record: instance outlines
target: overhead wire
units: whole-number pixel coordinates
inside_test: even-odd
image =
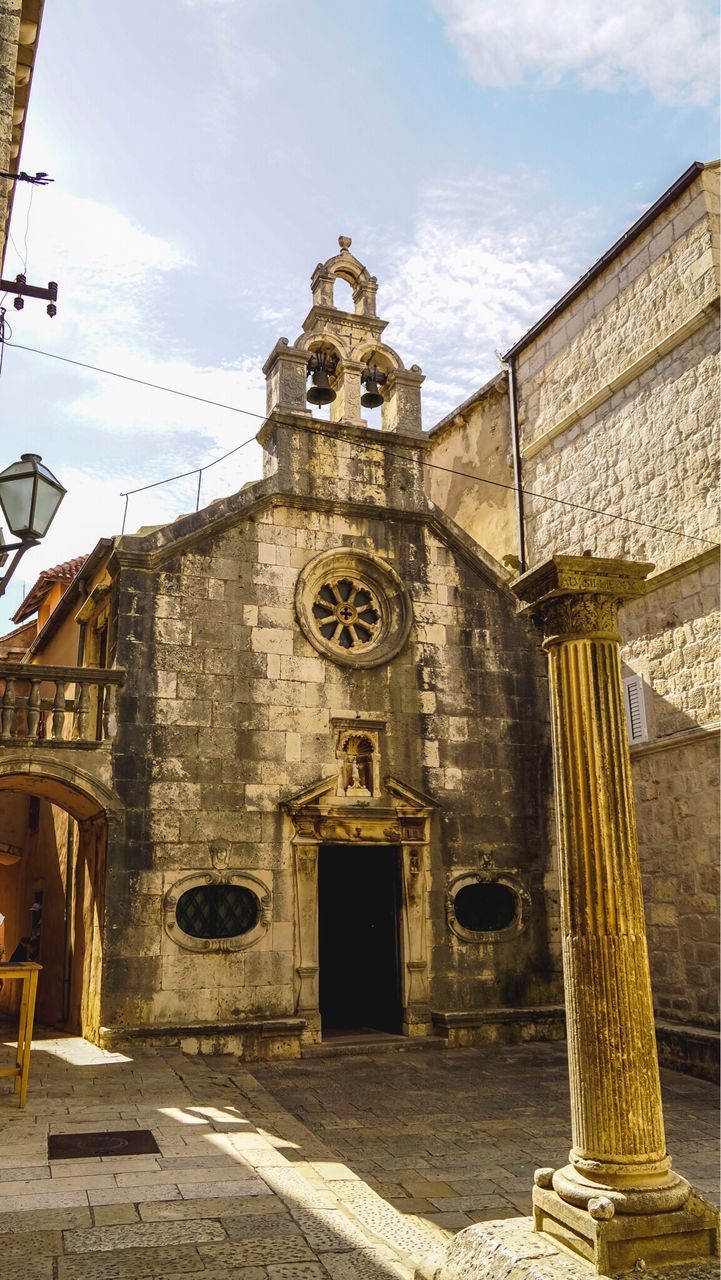
[[[424,459],[425,467],[537,499],[644,528],[712,546],[717,545],[713,540],[681,530],[658,525],[654,523],[542,493],[468,472]],[[267,415],[204,397],[65,356],[14,342],[7,342],[2,344],[136,384],[267,422]],[[199,482],[195,510],[199,509],[200,484],[202,473],[254,441],[254,435],[210,463],[120,494],[126,499],[123,521],[124,530],[129,497],[137,493],[198,474]],[[403,455],[392,449],[380,434],[373,433],[372,438],[356,437],[359,444],[369,447],[381,447],[390,455],[405,460]]]
[[[139,385],[144,386],[198,402],[262,420],[265,420],[265,415],[222,402],[213,400],[161,384],[158,384],[123,373],[57,354],[49,352],[18,343],[8,343],[14,348],[37,354],[79,367],[112,376]]]
[[[606,516],[607,520],[624,520],[631,525],[639,525],[646,529],[653,529],[660,534],[675,534],[676,538],[689,538],[700,543],[708,543],[709,547],[716,547],[716,542],[697,534],[689,534],[679,529],[667,529],[662,525],[652,525],[646,520],[637,520],[632,516],[620,516],[611,511],[605,511],[600,507],[588,507],[579,502],[571,502],[566,498],[552,498],[546,493],[534,493],[534,489],[525,489],[514,484],[506,484],[501,480],[489,480],[484,476],[475,476],[472,471],[458,471],[456,467],[444,467],[441,462],[429,462],[424,457],[424,465],[435,471],[446,471],[448,475],[461,476],[466,480],[476,480],[480,484],[489,484],[498,489],[508,489],[512,493],[523,493],[525,498],[538,498],[544,502],[553,502],[560,503],[562,507],[573,507],[578,511],[590,512],[595,516]],[[383,439],[360,439],[359,443],[372,447],[377,444],[393,457],[404,459],[402,454],[389,447]],[[311,431],[315,428],[305,428]]]
[[[35,188],[34,184],[30,184],[30,188],[25,226],[24,237],[23,274],[25,274],[27,269],[28,253],[28,238],[33,202]]]
[[[0,301],[0,374],[2,373],[5,345],[7,340],[6,335],[9,332],[12,337],[12,327],[7,317],[6,309],[3,304],[5,294]]]
[[[135,494],[198,474],[198,484],[196,496],[196,513],[199,509],[202,477],[203,473],[234,454],[256,440],[255,434],[230,450],[202,466],[177,475],[141,486],[129,491],[121,492],[120,496],[125,498],[125,504],[121,532],[124,533],[127,515],[129,498]]]

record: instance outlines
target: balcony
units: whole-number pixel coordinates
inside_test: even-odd
[[[116,732],[116,705],[118,689],[122,686],[126,674],[123,670],[62,667],[0,662],[0,746],[43,746],[57,748],[63,745],[87,748],[100,747],[111,742]]]

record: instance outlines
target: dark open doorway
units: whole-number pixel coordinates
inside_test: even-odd
[[[0,778],[0,949],[3,959],[36,959],[40,964],[35,1021],[95,1039],[100,1023],[100,977],[102,958],[101,926],[105,872],[107,821],[93,797],[77,788],[41,774],[5,775]],[[18,1015],[20,984],[8,982],[0,992],[0,1017]]]
[[[319,955],[320,1009],[324,1036],[329,1032],[370,1030],[401,1033],[402,1015],[399,925],[400,889],[400,859],[398,846],[327,845],[319,849]]]

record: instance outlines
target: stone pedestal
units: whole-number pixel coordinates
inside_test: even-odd
[[[570,1253],[563,1245],[536,1231],[529,1217],[478,1224],[459,1232],[448,1245],[438,1253],[425,1259],[415,1273],[415,1280],[591,1280],[595,1270],[590,1263]],[[668,1258],[669,1265],[625,1266],[619,1274],[627,1280],[636,1280],[641,1274],[647,1280],[718,1280],[718,1265],[715,1261],[675,1262]],[[688,1218],[693,1211],[692,1202],[685,1213]],[[636,1243],[643,1249],[642,1231]]]

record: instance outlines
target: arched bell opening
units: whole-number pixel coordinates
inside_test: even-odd
[[[348,314],[354,314],[356,310],[356,305],[354,299],[354,290],[353,285],[349,279],[339,274],[334,277],[332,294],[333,298],[332,306],[336,309]]]
[[[387,353],[378,347],[371,347],[360,353],[359,363],[361,367],[360,378],[360,399],[361,413],[369,428],[381,430],[384,425],[384,408],[388,399],[388,380],[395,366]]]
[[[313,416],[329,420],[335,416],[333,405],[337,401],[341,383],[342,353],[336,345],[324,339],[320,339],[308,344],[308,352],[306,398]]]
[[[35,773],[12,773],[11,768],[0,775],[0,942],[4,961],[33,960],[41,963],[35,1021],[96,1040],[100,1019],[100,990],[102,951],[102,923],[108,824],[107,812],[95,787],[85,788],[79,781]],[[20,983],[6,982],[0,992],[0,1018],[14,1017],[18,1010]]]

